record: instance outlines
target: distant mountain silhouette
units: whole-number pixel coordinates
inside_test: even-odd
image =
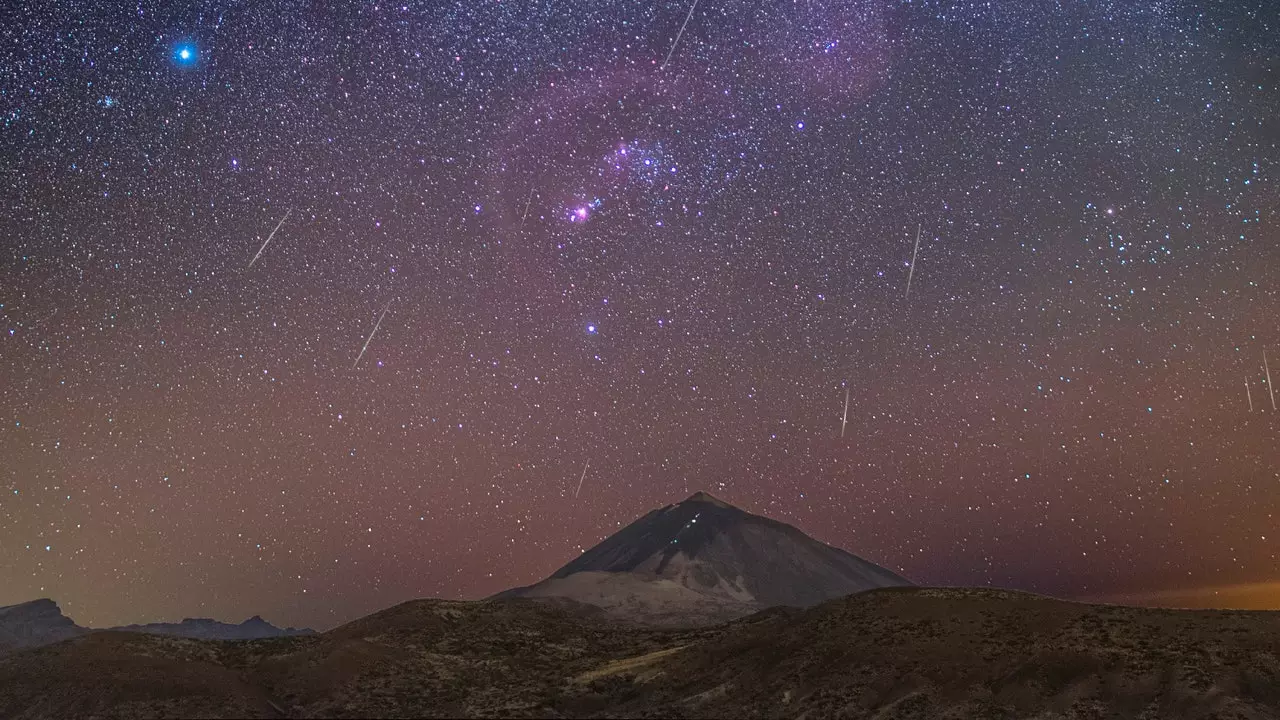
[[[0,655],[25,648],[42,646],[97,631],[93,628],[82,627],[63,614],[56,602],[50,599],[39,599],[24,603],[0,608]],[[211,640],[245,640],[315,634],[312,629],[278,628],[256,615],[237,625],[204,618],[188,618],[179,623],[156,623],[109,628],[110,631],[123,631]]]
[[[314,634],[315,631],[308,628],[298,629],[291,627],[279,628],[256,615],[239,624],[230,624],[206,618],[187,618],[179,623],[161,623],[139,624],[116,627],[110,630],[137,632],[151,634],[215,640],[246,640],[276,637]]]
[[[0,607],[0,655],[22,648],[39,646],[84,634],[88,629],[80,627],[71,619],[63,615],[57,603],[50,599],[40,599],[15,605]]]
[[[912,585],[889,570],[813,539],[791,525],[742,511],[701,491],[681,503],[654,510],[608,538],[535,585],[505,591],[494,598],[522,597],[537,598],[560,597],[603,608],[617,617],[647,624],[692,625],[731,619],[776,606],[810,607],[826,600],[876,588]]]

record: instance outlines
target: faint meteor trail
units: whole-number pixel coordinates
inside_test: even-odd
[[[1269,366],[1267,360],[1266,350],[1264,347],[1263,351],[1264,367],[1266,374],[1267,387],[1270,394],[1271,403],[1273,407],[1273,411],[1277,410],[1275,395],[1269,371]]]
[[[532,197],[534,193],[534,189],[531,187],[527,200],[522,219],[521,228],[523,228],[527,219],[528,214],[531,203]]]
[[[846,388],[846,395],[841,425],[841,437],[843,438],[845,434],[845,430],[847,423],[847,414],[849,403],[849,388]]]
[[[910,289],[918,252],[921,237],[922,223],[918,227],[918,231],[912,258],[910,266],[908,280],[905,297],[909,298]]]
[[[274,228],[249,264],[247,269],[251,268],[256,261],[261,255],[276,233],[291,214],[293,208],[290,208]]]
[[[357,366],[366,350],[377,331],[390,306],[390,301],[382,311],[374,327],[361,350],[353,365],[353,371]]]
[[[1251,393],[1247,377],[1246,375],[1245,380],[1245,385],[1249,408],[1249,412],[1252,413],[1254,409],[1251,396]]]
[[[577,499],[581,489],[587,473],[589,466],[589,459],[584,466],[583,472],[580,478],[580,482],[575,491],[575,499]]]
[[[660,67],[660,71],[665,70],[679,42],[696,7],[698,0],[694,0],[686,17],[664,61]]]

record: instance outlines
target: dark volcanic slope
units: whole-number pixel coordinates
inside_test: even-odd
[[[63,615],[58,605],[51,599],[40,599],[11,606],[0,607],[0,654],[23,648],[37,646],[62,640],[85,633],[87,630],[75,624],[73,620]]]
[[[784,605],[806,607],[858,591],[881,587],[910,585],[907,580],[879,566],[815,540],[790,525],[740,510],[701,492],[678,504],[655,510],[605,540],[551,575],[558,579],[582,571],[650,573],[671,578],[680,577],[681,557],[698,561],[693,575],[703,586],[714,587],[713,577],[738,584],[757,602],[765,606]]]
[[[611,625],[596,611],[565,603],[419,601],[403,604],[322,635],[239,642],[214,642],[126,633],[98,633],[0,659],[0,717],[33,718],[80,716],[298,716],[749,717],[1121,719],[1280,718],[1280,612],[1175,611],[1087,605],[1004,591],[900,588],[870,591],[808,609],[777,609],[717,627],[681,631]]]
[[[681,503],[652,511],[605,540],[534,586],[514,589],[500,595],[532,597],[559,596],[623,611],[630,618],[658,613],[679,619],[681,607],[714,620],[740,616],[772,606],[809,607],[825,600],[875,588],[911,585],[908,581],[886,569],[811,538],[790,525],[742,511],[702,492]]]

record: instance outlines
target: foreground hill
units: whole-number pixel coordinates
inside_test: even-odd
[[[117,632],[95,633],[0,659],[0,717],[135,716],[274,717],[394,716],[939,718],[1280,718],[1280,612],[1178,611],[1087,605],[1004,591],[900,588],[869,591],[804,610],[776,609],[719,626],[677,630],[617,624],[602,610],[563,601],[409,602],[320,635],[236,642],[215,642]]]
[[[537,584],[506,591],[495,597],[559,597],[597,606],[626,621],[669,626],[688,626],[725,621],[776,606],[808,607],[833,598],[882,587],[910,586],[907,580],[878,565],[811,538],[793,526],[741,510],[700,491],[681,503],[653,510],[589,550]]]

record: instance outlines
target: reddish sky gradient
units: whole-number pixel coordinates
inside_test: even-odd
[[[844,0],[701,3],[664,70],[659,67],[689,9],[685,2],[401,3],[330,13],[302,1],[243,4],[145,2],[125,10],[68,2],[8,12],[0,45],[0,605],[51,596],[79,623],[100,625],[205,616],[326,627],[416,596],[477,597],[538,579],[645,511],[702,489],[929,584],[1000,585],[1067,597],[1179,597],[1280,582],[1280,422],[1265,379],[1263,351],[1280,378],[1277,8],[1271,3],[935,3]],[[1240,604],[1280,606],[1280,594],[1250,590]],[[909,300],[903,296],[918,228],[922,237]]]

